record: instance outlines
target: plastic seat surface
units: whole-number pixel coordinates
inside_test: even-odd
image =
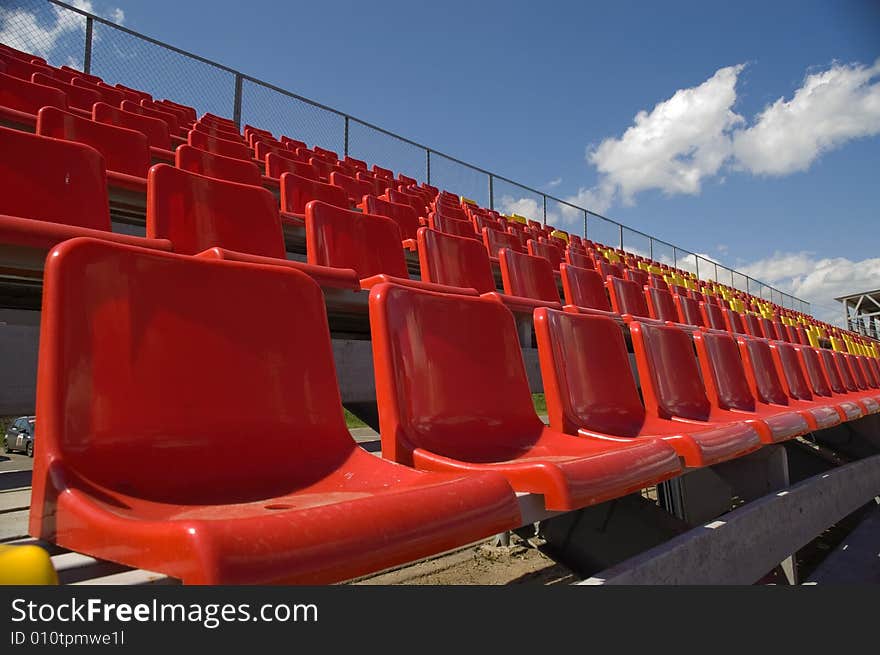
[[[349,200],[345,191],[339,187],[309,179],[289,172],[281,173],[280,182],[280,205],[282,211],[302,217],[304,222],[306,206],[311,200],[318,200],[327,204],[333,205],[347,210],[349,206]]]
[[[377,197],[370,192],[362,197],[360,207],[365,213],[383,216],[394,220],[397,224],[403,239],[414,239],[420,227],[418,213],[409,204],[394,203]]]
[[[759,403],[749,385],[743,360],[737,340],[728,332],[707,331],[695,333],[693,337],[708,397],[715,407],[749,422],[758,431],[764,443],[775,443],[801,435],[809,430],[807,419],[797,412],[784,407],[774,406],[769,403]],[[770,377],[776,373],[772,367],[765,374]]]
[[[321,290],[306,276],[294,270],[218,262],[75,239],[58,247],[49,259],[41,341],[39,411],[41,439],[36,452],[30,534],[85,554],[203,584],[331,583],[432,554],[517,526],[520,514],[508,482],[499,474],[455,475],[419,472],[376,457],[356,446],[344,423]],[[243,433],[260,433],[260,448],[231,465],[228,444]],[[85,312],[95,321],[76,320]],[[240,319],[259,315],[260,322]]]
[[[467,287],[475,289],[478,294],[496,292],[495,282],[488,256],[483,246],[474,240],[447,234],[423,227],[418,230],[417,239],[421,278],[424,281],[458,287]]]
[[[846,418],[835,405],[814,398],[794,350],[790,344],[782,341],[770,341],[740,336],[737,340],[745,367],[750,389],[757,400],[764,403],[790,408],[801,413],[806,420],[811,430],[820,430],[838,424]]]
[[[215,154],[251,161],[252,155],[250,148],[242,142],[238,142],[211,136],[203,132],[195,130],[190,130],[187,139],[187,144]]]
[[[93,105],[91,113],[94,121],[138,131],[146,135],[150,146],[166,150],[171,150],[171,143],[167,123],[159,119],[126,111],[99,101]]]
[[[838,408],[842,411],[844,420],[852,420],[860,418],[868,413],[866,409],[848,397],[844,391],[835,370],[832,376],[826,369],[818,351],[811,346],[807,345],[794,348],[814,394],[820,397],[830,397]]]
[[[355,290],[361,288],[355,272],[349,269],[327,267],[287,260],[276,199],[269,191],[260,187],[229,182],[185,171],[160,163],[149,171],[147,199],[147,237],[168,239],[176,253],[270,265],[296,269],[307,273],[323,286]]]
[[[546,259],[514,251],[503,247],[498,253],[505,299],[504,303],[516,311],[532,311],[535,307],[546,306],[561,309],[561,302],[552,267]]]
[[[548,510],[569,510],[617,497],[676,474],[681,469],[674,451],[661,441],[618,442],[570,437],[545,426],[535,414],[524,369],[513,317],[505,307],[492,300],[432,293],[393,285],[374,286],[369,299],[377,393],[384,456],[420,469],[478,472],[490,470],[502,473],[517,491],[543,494]]]
[[[755,450],[761,446],[761,437],[757,429],[747,416],[720,409],[710,401],[694,351],[694,341],[691,335],[675,326],[635,321],[629,325],[646,410],[649,415],[672,420],[705,425],[726,426],[731,431],[725,455],[727,459]]]
[[[236,183],[259,186],[263,183],[259,168],[251,161],[220,155],[188,145],[180,145],[175,152],[175,166],[179,169],[205,176]]]
[[[74,142],[48,138],[0,127],[0,243],[47,250],[63,240],[79,236],[88,236],[125,243],[135,243],[155,248],[170,249],[170,243],[163,240],[150,240],[111,232],[111,226],[104,160],[94,148]]]
[[[38,112],[37,135],[82,143],[93,147],[104,157],[110,183],[135,186],[140,191],[145,184],[145,178],[151,162],[148,139],[143,133],[133,130],[101,123],[66,112],[53,107],[45,107]],[[118,174],[114,178],[111,174]]]
[[[35,83],[0,72],[0,120],[10,124],[26,126],[32,131],[36,124],[36,115],[43,106],[52,106],[62,109],[66,109],[68,105],[66,96],[63,91],[55,88]]]
[[[605,288],[600,274],[591,268],[583,268],[568,264],[561,264],[560,268],[565,304],[608,312],[612,311]]]
[[[640,400],[621,329],[612,319],[601,316],[572,314],[539,308],[535,313],[535,329],[550,424],[553,428],[569,434],[609,438],[661,438],[672,446],[689,467],[707,466],[755,449],[759,435],[745,423],[683,423],[661,415],[648,413]]]

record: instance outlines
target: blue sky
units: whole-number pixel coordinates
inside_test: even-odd
[[[630,226],[729,264],[814,302],[814,312],[835,319],[834,295],[880,284],[880,211],[880,2],[864,0],[830,2],[553,2],[278,2],[269,0],[196,2],[95,0],[80,3],[129,27],[371,122],[431,147],[562,198],[570,198]],[[206,109],[224,112],[229,84],[226,75],[192,71],[108,32],[95,44],[96,71],[106,78],[149,87],[152,82],[131,77],[144,63],[174,79],[176,95],[212,96]],[[352,137],[376,158],[400,159],[400,167],[421,165],[420,155],[363,137]],[[269,93],[253,94],[251,119],[265,123],[280,122],[286,104]],[[337,124],[304,112],[312,136],[338,148]],[[466,193],[484,192],[482,179],[450,172],[446,179]],[[511,209],[531,210],[528,194],[495,188]],[[32,12],[46,11],[41,1],[10,2]],[[0,36],[8,34],[11,17],[0,14]],[[64,52],[74,61],[79,56],[73,39]],[[45,29],[53,20],[40,14],[39,25]]]

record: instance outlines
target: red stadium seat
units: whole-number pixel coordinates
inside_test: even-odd
[[[720,307],[721,310],[724,316],[727,332],[728,331],[734,334],[748,334],[743,321],[743,315],[733,310],[726,307]]]
[[[371,455],[357,446],[345,426],[321,291],[306,275],[276,267],[231,264],[77,239],[59,247],[49,262],[40,356],[41,375],[52,375],[56,383],[42,385],[37,402],[42,439],[36,455],[30,534],[92,556],[167,574],[189,584],[323,584],[339,581],[453,548],[517,526],[521,518],[512,490],[500,473],[437,474],[415,471]],[[261,446],[246,459],[229,465],[229,440],[258,428]]]
[[[675,295],[673,299],[678,315],[678,319],[680,323],[697,327],[707,327],[705,320],[700,310],[700,303],[692,297]],[[720,329],[724,329],[722,318],[722,325]]]
[[[465,221],[449,218],[436,212],[431,212],[428,217],[428,225],[433,229],[460,237],[469,238],[476,240],[480,238],[474,230],[473,224],[469,221]]]
[[[349,201],[352,206],[357,206],[362,200],[365,195],[370,195],[373,189],[373,185],[368,182],[363,182],[344,174],[336,172],[330,172],[330,183],[343,189],[348,195]]]
[[[757,436],[748,426],[738,422],[714,424],[675,421],[663,416],[649,414],[641,402],[620,327],[608,317],[575,314],[538,308],[535,313],[535,328],[550,425],[556,430],[584,437],[642,439],[661,438],[674,448],[689,467],[707,466],[755,448]]]
[[[590,269],[594,269],[594,264],[591,258],[583,252],[570,247],[565,250],[565,263],[581,268]]]
[[[719,306],[712,302],[706,301],[700,302],[700,313],[703,318],[703,325],[711,330],[727,330],[727,324],[724,320],[724,313]]]
[[[250,148],[242,142],[238,142],[210,136],[202,132],[195,130],[190,130],[188,135],[187,142],[190,145],[212,153],[221,155],[251,161],[252,155]]]
[[[649,274],[646,272],[636,268],[626,268],[624,271],[624,279],[634,282],[642,287],[649,285]]]
[[[34,83],[11,76],[0,72],[0,126],[10,127],[27,131],[34,132],[37,120],[36,115],[42,107],[49,106],[67,109],[67,95],[62,91],[52,87]]]
[[[0,63],[4,63],[5,74],[15,77],[24,81],[31,81],[32,75],[37,74],[52,75],[53,69],[48,66],[40,64],[32,63],[16,57],[7,56],[0,52]]]
[[[159,119],[135,113],[125,111],[102,102],[97,102],[92,108],[92,120],[98,122],[138,131],[147,136],[148,142],[152,148],[164,150],[163,155],[174,156],[171,152],[171,143],[167,123]]]
[[[481,232],[483,243],[489,256],[491,261],[498,262],[498,251],[503,248],[508,248],[515,252],[524,253],[525,251],[519,238],[512,234],[490,228],[483,228]]]
[[[737,457],[760,448],[762,439],[754,426],[742,421],[749,416],[719,409],[710,402],[694,353],[694,341],[688,333],[675,326],[645,323],[636,321],[629,324],[645,407],[649,416],[680,421],[684,425],[714,427],[723,430],[709,443],[701,444],[697,441],[680,443],[678,451],[691,466],[703,466]]]
[[[379,215],[394,220],[397,224],[403,239],[414,239],[420,226],[418,214],[410,205],[390,202],[377,197],[371,193],[364,195],[358,205],[364,213]]]
[[[527,251],[530,255],[542,257],[549,261],[554,271],[558,271],[560,265],[563,261],[563,251],[559,248],[551,243],[543,243],[530,238],[527,242]]]
[[[649,312],[651,318],[664,322],[677,323],[679,318],[676,306],[671,293],[647,285],[644,289],[644,293]]]
[[[257,186],[261,186],[262,178],[258,166],[251,161],[218,155],[187,145],[183,145],[178,147],[175,153],[175,166],[179,169],[209,177],[232,182]]]
[[[582,268],[567,264],[561,264],[560,270],[566,307],[570,306],[611,313],[611,308],[606,291],[599,273],[592,269]]]
[[[283,173],[292,173],[300,177],[317,182],[319,177],[318,171],[309,163],[294,159],[295,155],[291,153],[273,152],[267,152],[264,157],[265,167],[267,177],[274,179],[279,179]]]
[[[234,183],[200,175],[159,163],[151,169],[149,175],[147,205],[147,233],[149,237],[166,239],[171,242],[174,253],[293,268],[306,272],[324,287],[358,290],[360,286],[355,271],[323,267],[287,260],[276,200],[272,193],[261,187]]]
[[[693,336],[708,397],[714,406],[746,421],[756,429],[765,443],[775,443],[793,438],[809,431],[807,420],[798,412],[759,403],[749,386],[744,364],[737,341],[730,333],[718,331],[698,332]],[[768,374],[773,372],[772,367]]]
[[[651,322],[651,316],[643,289],[633,282],[609,275],[605,281],[613,311],[624,316],[641,320]]]
[[[371,168],[371,172],[376,176],[388,180],[393,180],[394,176],[393,172],[389,169],[384,168],[374,164]]]
[[[832,387],[832,380],[825,368],[817,350],[807,345],[795,348],[799,361],[808,380],[812,391],[819,398],[831,398],[835,406],[842,412],[841,418],[846,421],[858,419],[867,413],[863,407],[847,397],[835,372],[834,383],[836,389]]]
[[[423,227],[418,230],[417,239],[421,278],[424,281],[456,287],[472,288],[479,294],[496,293],[496,286],[488,256],[482,246],[473,240],[443,233]]]
[[[102,82],[93,82],[81,76],[78,76],[71,79],[70,83],[75,86],[93,90],[99,93],[103,101],[114,106],[119,106],[122,101],[128,99],[123,92]]]
[[[310,201],[306,207],[306,246],[308,262],[314,265],[354,271],[360,280],[361,288],[367,289],[382,282],[394,282],[398,284],[433,289],[438,291],[476,295],[476,291],[471,288],[463,288],[410,279],[403,250],[401,234],[396,222],[385,217],[352,211],[318,201]]]
[[[101,100],[100,94],[92,90],[66,83],[56,78],[40,73],[35,73],[30,80],[34,83],[52,87],[64,92],[67,98],[68,108],[85,112],[91,115],[93,105]]]
[[[141,198],[146,188],[146,175],[151,163],[151,156],[147,138],[142,132],[96,122],[52,107],[45,107],[38,112],[37,135],[78,142],[91,146],[100,152],[105,160],[107,171],[107,182],[112,194],[117,189],[136,194]]]
[[[566,511],[619,497],[678,474],[680,466],[673,450],[659,439],[625,442],[571,437],[544,426],[534,410],[512,315],[503,305],[487,299],[432,293],[389,284],[374,287],[370,297],[370,317],[383,456],[419,469],[478,473],[489,470],[504,474],[516,491],[543,494],[546,509]]]
[[[508,297],[504,302],[514,310],[529,310],[542,306],[560,309],[561,303],[555,278],[550,263],[544,258],[516,252],[505,247],[498,252],[504,292]]]
[[[281,210],[285,213],[284,220],[305,225],[305,212],[307,203],[316,200],[345,209],[349,207],[348,196],[344,190],[334,185],[321,183],[286,171],[280,176],[280,198]]]
[[[102,156],[91,147],[73,142],[47,138],[15,130],[0,128],[0,245],[38,250],[36,264],[41,270],[46,251],[62,241],[79,236],[89,236],[122,243],[136,244],[170,250],[170,242],[163,240],[148,240],[133,236],[112,233],[108,202],[105,166]],[[2,267],[9,269],[15,266],[3,262]]]
[[[820,430],[839,424],[843,419],[839,414],[837,408],[827,403],[815,403],[792,346],[781,341],[771,342],[764,340],[741,336],[737,339],[751,393],[761,403],[782,408],[789,408],[800,413],[806,420],[810,430]]]

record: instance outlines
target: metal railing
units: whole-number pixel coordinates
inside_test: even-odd
[[[210,60],[162,42],[57,0],[23,0],[0,16],[13,24],[4,26],[6,35],[21,30],[21,48],[42,55],[56,63],[65,63],[101,77],[216,114],[230,117],[239,125],[250,124],[387,167],[433,185],[473,199],[481,205],[508,213],[516,213],[564,228],[601,243],[626,250],[693,273],[701,279],[723,283],[788,308],[809,313],[810,304],[712,260],[626,226],[590,210],[443,153],[358,118]],[[19,11],[31,14],[32,20],[25,20]],[[48,26],[35,31],[35,24]]]

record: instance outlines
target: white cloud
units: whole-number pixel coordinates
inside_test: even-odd
[[[855,261],[843,257],[825,258],[816,258],[813,252],[776,252],[772,256],[738,267],[738,271],[811,303],[812,314],[821,320],[842,326],[843,308],[834,298],[862,291],[875,290],[880,284],[880,258],[871,258]]]
[[[544,187],[550,189],[558,187],[562,182],[564,180],[560,177],[558,177],[548,182],[544,185]]]
[[[736,133],[733,144],[736,166],[755,174],[784,175],[806,170],[822,153],[839,147],[852,139],[880,134],[880,79],[880,58],[871,66],[834,64],[829,70],[809,75],[790,101],[780,98],[758,115],[753,125]]]
[[[517,199],[509,195],[501,196],[499,203],[499,207],[504,214],[517,214],[536,221],[542,221],[543,217],[543,202],[539,203],[538,199],[530,198],[521,198]]]
[[[632,125],[619,137],[609,137],[587,152],[587,160],[599,173],[599,182],[592,188],[582,187],[569,201],[602,214],[616,203],[633,204],[638,193],[654,189],[670,194],[698,195],[705,181],[711,179],[723,184],[727,172],[733,170],[759,175],[785,175],[806,170],[824,153],[839,147],[854,139],[880,134],[880,65],[879,58],[872,66],[834,63],[826,70],[807,75],[790,100],[780,98],[761,112],[749,123],[733,109],[737,99],[736,85],[745,65],[723,67],[701,85],[677,90],[672,96],[637,114]]]
[[[704,178],[715,175],[731,154],[731,131],[745,120],[732,110],[736,97],[736,83],[743,64],[719,69],[712,77],[698,86],[679,90],[670,98],[657,104],[651,111],[641,111],[635,116],[634,123],[620,138],[607,138],[588,153],[587,158],[598,170],[602,180],[594,193],[605,199],[618,194],[625,204],[632,204],[637,193],[650,189],[660,189],[667,193],[698,194]]]
[[[22,8],[12,9],[0,8],[0,41],[14,48],[51,60],[60,39],[74,33],[85,33],[85,17],[54,4],[49,6],[48,22],[36,13]],[[102,13],[95,11],[93,4],[90,0],[72,0],[71,5],[81,10],[98,15]],[[124,20],[124,12],[118,8],[113,8],[103,15],[120,25]],[[68,59],[65,63],[78,63]]]

